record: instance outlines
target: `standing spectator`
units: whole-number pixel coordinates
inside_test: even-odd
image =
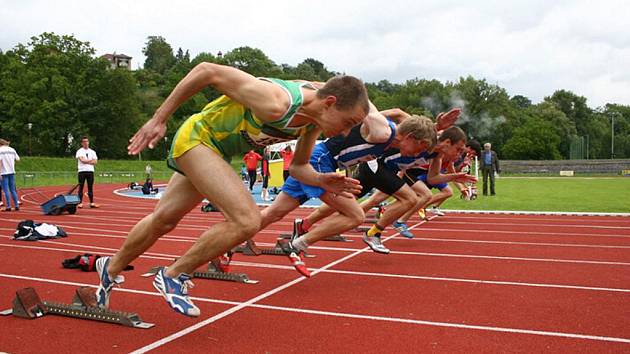
[[[284,150],[281,151],[281,155],[283,159],[283,181],[286,181],[289,176],[289,167],[293,158],[293,153],[292,149],[290,145],[287,145]]]
[[[253,187],[256,181],[257,175],[257,169],[258,161],[262,160],[261,156],[253,150],[251,150],[244,155],[243,160],[245,163],[248,171],[249,181],[249,188],[251,193],[253,191]]]
[[[147,164],[145,168],[145,170],[146,178],[149,179],[149,178],[152,179],[152,169],[151,164]]]
[[[262,186],[261,195],[261,199],[264,201],[271,201],[268,191],[268,184],[270,176],[270,168],[269,164],[270,156],[269,147],[266,147],[264,150],[261,163]]]
[[[86,181],[87,183],[88,191],[88,195],[90,202],[90,208],[97,208],[100,206],[94,203],[93,189],[94,179],[94,167],[97,162],[98,157],[95,151],[89,148],[89,140],[87,136],[83,136],[81,140],[82,147],[78,149],[75,156],[78,161],[78,179],[79,187],[78,194],[80,201],[77,208],[83,208],[82,198],[83,200],[83,187]]]
[[[11,211],[11,198],[13,198],[14,211],[19,211],[18,197],[15,182],[15,162],[20,160],[19,156],[15,150],[9,146],[10,142],[0,138],[0,174],[2,177],[2,189],[5,196],[6,206],[5,211]]]
[[[488,187],[488,176],[490,179],[490,190],[491,196],[495,196],[495,173],[500,174],[499,163],[496,152],[492,151],[490,143],[485,143],[483,152],[481,154],[480,162],[483,178],[483,195],[487,197]]]

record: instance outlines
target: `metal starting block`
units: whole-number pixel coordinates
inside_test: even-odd
[[[353,242],[354,240],[346,238],[345,236],[339,235],[333,235],[335,236],[330,236],[323,239],[323,241],[327,241],[346,242]],[[278,239],[290,239],[293,235],[289,233],[281,233]]]
[[[243,244],[233,249],[232,252],[239,253],[250,256],[258,256],[262,254],[269,255],[286,256],[286,255],[280,246],[280,240],[278,240],[275,246],[271,248],[264,248],[258,247],[254,241],[250,239]],[[316,256],[311,255],[306,252],[303,252],[304,257],[310,258],[314,258]]]
[[[241,273],[233,273],[225,272],[221,271],[219,267],[214,264],[215,260],[214,260],[208,264],[208,270],[205,272],[195,271],[192,275],[193,278],[199,278],[213,280],[218,280],[235,282],[251,284],[256,284],[260,281],[256,280],[250,280],[247,274]],[[143,278],[144,277],[154,276],[158,271],[160,267],[153,267],[146,273],[142,274]]]
[[[72,304],[68,304],[44,301],[41,300],[33,287],[16,290],[16,296],[13,301],[13,305],[12,309],[1,311],[0,315],[13,315],[17,317],[32,319],[38,318],[47,315],[56,315],[76,318],[95,321],[112,323],[130,327],[146,329],[153,327],[154,323],[149,323],[143,322],[139,316],[135,313],[120,312],[107,309],[101,309],[97,305],[95,292],[93,288],[85,287],[80,287],[76,291]]]

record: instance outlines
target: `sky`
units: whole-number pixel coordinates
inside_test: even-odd
[[[580,0],[475,1],[431,0],[418,1],[328,0],[307,1],[297,0],[244,1],[156,0],[107,1],[41,0],[0,0],[0,50],[5,51],[44,32],[73,35],[79,40],[89,42],[99,55],[115,52],[131,56],[134,70],[144,62],[142,51],[148,36],[163,36],[174,49],[189,50],[192,58],[201,52],[225,52],[243,45],[258,48],[277,64],[284,63],[295,66],[307,58],[314,58],[325,64],[328,70],[354,75],[367,82],[390,81],[398,84],[414,78],[452,81],[470,75],[505,88],[511,96],[522,95],[537,103],[559,89],[569,90],[587,98],[587,104],[593,108],[609,103],[630,104],[630,2],[621,0],[584,1]]]

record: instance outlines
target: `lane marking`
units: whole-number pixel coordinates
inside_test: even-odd
[[[247,307],[261,309],[281,311],[304,314],[368,320],[381,321],[438,327],[479,330],[493,332],[546,336],[622,343],[630,344],[630,338],[624,338],[562,332],[491,326],[476,325],[446,322],[418,320],[394,317],[389,317],[365,315],[349,313],[284,307],[278,306],[249,303],[249,301],[243,303],[206,298],[190,297],[196,301],[228,305],[237,305],[231,309],[190,327],[188,333],[204,326],[201,323],[212,320],[212,323],[223,316],[219,317],[220,315],[238,307],[242,308]],[[89,284],[13,275],[0,273],[0,277],[16,279],[37,281],[72,286],[87,286],[95,288],[96,286]],[[114,291],[160,297],[159,293],[132,289],[118,288],[113,288]],[[164,343],[157,345],[158,341],[137,350],[131,353],[142,353],[156,348]]]

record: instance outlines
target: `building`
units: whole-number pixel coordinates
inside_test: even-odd
[[[119,68],[125,68],[129,70],[131,70],[131,61],[132,57],[122,54],[116,54],[115,52],[112,54],[106,54],[100,57],[107,59],[110,63],[110,65],[112,69]]]

